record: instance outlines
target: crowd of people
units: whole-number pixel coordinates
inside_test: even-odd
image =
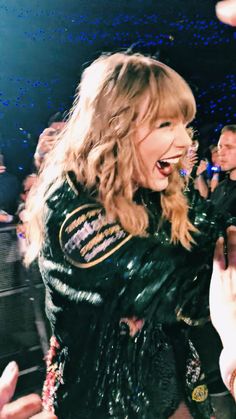
[[[5,235],[9,234],[11,236],[12,232],[15,231],[18,239],[18,247],[15,248],[14,260],[23,260],[26,249],[26,228],[28,220],[27,218],[26,201],[31,188],[37,180],[39,169],[44,160],[43,154],[48,152],[53,141],[56,141],[58,134],[64,125],[63,116],[59,111],[51,116],[48,122],[48,127],[44,130],[40,136],[35,154],[33,163],[34,171],[28,175],[21,184],[17,177],[8,171],[4,161],[4,155],[0,152],[0,224],[1,240],[5,240]],[[7,365],[0,378],[0,419],[26,419],[30,418],[37,419],[56,419],[55,415],[43,409],[41,397],[37,394],[32,393],[12,401],[19,375],[19,368],[16,362],[12,362]],[[6,264],[2,268],[3,273],[6,268]],[[11,240],[9,239],[8,243],[11,248]],[[6,252],[10,250],[6,247]]]
[[[53,120],[40,136],[34,158],[36,170],[25,179],[21,195],[18,181],[8,174],[1,158],[0,173],[12,187],[16,199],[6,204],[2,198],[0,216],[1,226],[17,222],[17,232],[27,266],[37,258],[46,290],[46,311],[53,331],[46,362],[47,373],[41,398],[33,393],[12,402],[19,371],[15,362],[8,364],[0,379],[0,419],[18,418],[53,419],[117,418],[170,419],[205,418],[235,418],[236,370],[235,342],[236,338],[235,264],[236,250],[236,124],[227,125],[222,130],[217,145],[211,146],[211,162],[198,159],[197,144],[188,127],[195,115],[196,105],[190,88],[180,75],[163,63],[139,54],[116,53],[101,56],[84,71],[74,104],[67,120]],[[230,25],[236,24],[236,0],[224,0],[217,5],[217,16]]]

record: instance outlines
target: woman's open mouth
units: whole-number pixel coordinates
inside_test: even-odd
[[[171,158],[159,160],[156,162],[156,166],[161,174],[164,176],[168,176],[173,172],[174,168],[174,167],[179,161],[179,157],[174,157],[172,158]]]

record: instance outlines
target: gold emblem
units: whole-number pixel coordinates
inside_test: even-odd
[[[196,401],[197,402],[202,402],[206,400],[208,396],[208,390],[206,385],[200,385],[196,387],[195,387],[193,391],[192,392],[192,400]]]
[[[65,256],[71,264],[81,268],[88,268],[96,265],[109,257],[123,246],[128,241],[133,237],[121,228],[121,226],[115,222],[108,222],[106,218],[105,212],[99,204],[95,203],[91,203],[80,206],[67,215],[60,229],[59,236],[60,244]]]

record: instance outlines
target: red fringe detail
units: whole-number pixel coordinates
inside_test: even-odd
[[[50,412],[55,413],[54,409],[55,391],[56,391],[58,382],[63,383],[61,372],[57,361],[53,362],[59,352],[60,346],[55,336],[52,336],[50,340],[50,347],[47,354],[46,359],[46,378],[43,386],[42,395],[42,404],[44,409]]]

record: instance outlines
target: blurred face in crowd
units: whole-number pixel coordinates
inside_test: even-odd
[[[27,176],[23,183],[23,193],[21,193],[21,199],[24,201],[26,201],[27,197],[32,186],[33,186],[37,179],[37,176],[33,174],[28,176]]]
[[[58,122],[52,122],[54,123],[50,124],[50,128],[52,128],[57,131],[60,132],[64,127],[66,123],[64,121],[60,121]]]
[[[155,191],[161,191],[167,188],[169,181],[169,177],[173,172],[181,157],[185,154],[187,149],[191,144],[191,140],[186,129],[186,124],[180,120],[172,119],[166,119],[168,120],[162,119],[156,121],[155,125],[151,127],[148,122],[142,123],[137,129],[136,140],[136,144],[144,169],[145,173],[140,174],[137,180],[139,184]],[[145,102],[143,108],[141,112],[145,112]]]
[[[219,157],[220,165],[223,171],[228,171],[233,172],[236,176],[236,133],[229,131],[225,131],[220,137],[218,144],[218,153]]]
[[[217,145],[216,147],[211,150],[211,161],[213,166],[220,166],[218,151]]]

